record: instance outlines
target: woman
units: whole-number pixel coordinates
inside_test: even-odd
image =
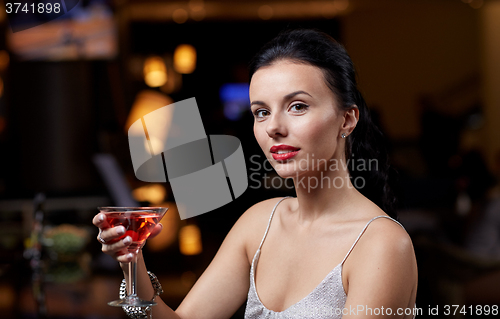
[[[314,30],[294,30],[280,35],[264,47],[254,60],[251,67],[250,102],[255,119],[254,134],[262,150],[280,176],[293,179],[297,198],[271,199],[258,203],[246,211],[231,229],[213,260],[175,312],[160,300],[154,310],[154,318],[228,318],[247,300],[245,318],[412,318],[417,288],[417,266],[411,241],[405,230],[382,210],[392,213],[393,200],[387,184],[387,159],[379,149],[382,135],[372,124],[364,101],[356,87],[354,67],[344,48],[327,35]],[[131,239],[115,240],[125,232],[120,228],[109,228],[103,215],[98,214],[93,223],[101,229],[100,237],[104,251],[120,261],[124,269],[133,256],[125,251]],[[142,257],[139,255],[139,296],[150,299],[154,294]],[[156,226],[155,235],[162,227]]]

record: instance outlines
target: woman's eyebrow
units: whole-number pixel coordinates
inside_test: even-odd
[[[300,90],[298,91],[296,91],[288,94],[283,97],[286,99],[290,99],[297,95],[301,94],[305,94],[311,97],[313,97],[308,93],[304,91]]]
[[[261,101],[253,101],[249,104],[251,105],[255,105],[253,104],[258,105],[265,105],[265,103]]]
[[[313,97],[308,93],[304,91],[300,90],[288,94],[284,96],[284,100],[288,100],[292,98],[297,95],[301,94],[305,94],[311,97]],[[252,101],[250,105],[265,105],[265,103],[261,101]]]

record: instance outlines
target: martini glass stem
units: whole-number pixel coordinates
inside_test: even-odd
[[[138,298],[136,289],[137,275],[137,251],[133,259],[129,264],[129,298]]]

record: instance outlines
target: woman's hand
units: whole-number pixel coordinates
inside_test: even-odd
[[[129,236],[124,236],[126,230],[124,226],[111,227],[107,221],[105,214],[99,212],[93,219],[93,224],[99,228],[99,234],[96,239],[102,244],[102,251],[112,257],[119,262],[123,263],[127,263],[133,260],[134,254],[128,251],[128,247],[132,242],[132,238]],[[162,225],[159,223],[153,230],[149,238],[154,237],[160,233],[162,229]]]

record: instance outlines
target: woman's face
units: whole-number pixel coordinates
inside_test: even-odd
[[[344,122],[344,112],[338,106],[333,92],[328,88],[321,70],[317,67],[306,64],[295,63],[287,59],[259,69],[253,75],[250,85],[250,93],[251,109],[255,119],[254,126],[254,133],[257,140],[264,153],[279,175],[284,178],[295,177],[317,171],[324,171],[325,165],[322,161],[326,159],[328,168],[332,159],[343,160],[344,144],[340,134],[348,132],[343,128]]]

